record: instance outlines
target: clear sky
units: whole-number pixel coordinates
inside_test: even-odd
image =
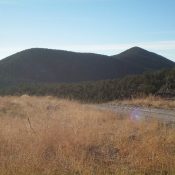
[[[166,57],[175,61],[175,0],[0,0],[0,59],[21,50],[29,48],[38,47],[71,50],[75,51],[100,53],[110,55],[116,54],[133,46],[139,46],[158,53]]]

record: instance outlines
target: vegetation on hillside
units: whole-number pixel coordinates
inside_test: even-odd
[[[171,175],[175,174],[175,129],[168,125],[150,119],[145,121],[140,118],[140,120],[132,120],[127,116],[122,117],[107,111],[100,111],[87,105],[81,105],[76,102],[63,100],[50,97],[30,97],[25,95],[20,97],[0,97],[0,174],[3,175],[89,175],[162,175]]]
[[[89,82],[70,84],[51,84],[29,83],[25,83],[13,86],[6,85],[3,89],[3,87],[0,88],[0,95],[20,95],[24,94],[41,96],[46,95],[56,96],[58,97],[72,99],[80,100],[86,102],[100,102],[113,101],[111,100],[130,98],[152,94],[153,95],[165,97],[175,97],[175,69],[168,69],[170,70],[165,70],[152,73],[148,73],[141,75],[134,76],[130,76],[120,79]]]
[[[20,82],[22,83],[26,82],[29,83],[33,82],[42,83],[72,83],[84,81],[93,81],[109,79],[114,79],[123,77],[127,75],[140,74],[146,71],[153,71],[171,67],[175,66],[175,63],[161,56],[156,54],[137,47],[134,47],[120,54],[113,56],[108,56],[96,54],[88,53],[80,53],[57,50],[45,49],[40,49],[38,48],[25,50],[10,56],[0,61],[0,81],[4,80],[8,83],[15,84]]]

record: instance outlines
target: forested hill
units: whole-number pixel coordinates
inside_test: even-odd
[[[174,62],[154,53],[147,51],[138,47],[134,47],[120,54],[112,56],[108,56],[96,54],[88,53],[80,53],[57,50],[45,49],[40,49],[38,48],[25,50],[10,56],[0,61],[0,77],[1,87],[10,84],[15,84],[24,82],[37,83],[72,83],[86,81],[94,81],[99,80],[114,79],[123,77],[127,75],[140,74],[146,71],[153,71],[165,68],[170,68],[174,66]]]
[[[67,98],[79,100],[86,102],[104,102],[113,100],[118,99],[126,98],[135,97],[142,95],[149,95],[149,94],[162,96],[163,97],[175,97],[175,68],[173,69],[169,69],[156,72],[152,73],[147,73],[142,75],[128,76],[124,78],[113,80],[108,80],[92,82],[77,83],[71,84],[50,84],[32,83],[26,84],[26,83],[18,85],[12,87],[0,88],[0,95],[21,95],[25,94],[32,95],[41,95],[39,96],[48,95],[55,96],[63,98]]]

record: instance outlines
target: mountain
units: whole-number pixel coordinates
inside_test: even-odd
[[[44,49],[36,48],[25,50],[10,56],[0,61],[0,82],[31,82],[54,83],[61,83],[65,82],[70,83],[74,82],[103,80],[108,79],[114,79],[122,77],[133,74],[140,74],[146,71],[153,71],[166,68],[170,68],[175,66],[175,63],[161,56],[138,47],[134,47],[130,49],[117,55],[111,56],[107,56],[98,54],[88,53],[81,53],[58,50]]]
[[[159,55],[152,52],[150,52],[141,48],[137,47],[132,47],[134,48],[128,49],[128,50],[112,57],[117,58],[122,61],[126,63],[124,64],[128,64],[133,67],[137,68],[138,72],[139,73],[145,70],[146,71],[153,70],[157,70],[163,67],[166,68],[171,67],[172,65],[172,61],[169,60],[164,57]]]

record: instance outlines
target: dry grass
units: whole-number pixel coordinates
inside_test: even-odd
[[[132,121],[126,118],[124,119],[110,112],[99,111],[86,105],[82,105],[76,102],[61,100],[51,97],[33,97],[24,96],[20,97],[0,97],[0,175],[77,175],[130,175],[134,174],[141,175],[158,175],[175,174],[175,129],[165,127],[156,121]]]
[[[168,109],[175,109],[175,99],[171,99],[171,100],[164,99],[160,97],[150,96],[147,97],[135,98],[132,99],[119,101],[117,100],[111,103],[126,105],[132,105],[136,106],[151,107],[157,108]]]

